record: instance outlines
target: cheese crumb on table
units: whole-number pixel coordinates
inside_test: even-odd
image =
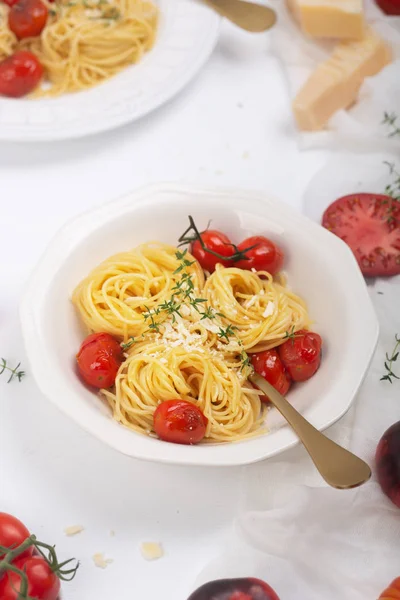
[[[73,536],[80,533],[84,530],[84,527],[81,525],[75,525],[67,527],[64,529],[64,533],[68,536]]]
[[[96,567],[104,569],[110,564],[113,562],[113,559],[105,559],[103,553],[97,553],[92,556],[93,560]]]
[[[162,548],[159,543],[151,542],[143,542],[141,545],[141,553],[144,559],[149,560],[154,560],[158,559],[162,557],[164,553]]]

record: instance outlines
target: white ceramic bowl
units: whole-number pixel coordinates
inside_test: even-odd
[[[286,252],[286,269],[291,287],[306,299],[317,330],[324,339],[322,364],[316,376],[290,391],[290,399],[320,431],[337,421],[349,408],[363,380],[377,341],[378,323],[362,276],[350,250],[341,240],[284,204],[261,193],[233,190],[197,189],[167,184],[145,188],[83,214],[62,229],[49,246],[32,276],[21,305],[22,326],[31,370],[42,392],[62,411],[82,427],[113,448],[133,457],[163,462],[193,465],[228,466],[247,464],[275,455],[297,443],[297,436],[271,412],[272,429],[268,435],[235,444],[186,446],[170,444],[132,432],[113,421],[107,409],[96,394],[85,388],[75,374],[74,357],[83,337],[78,319],[70,300],[71,293],[76,284],[96,265],[111,254],[128,249],[148,240],[157,239],[174,244],[187,225],[187,214],[193,215],[199,226],[204,228],[210,218],[214,227],[222,230],[237,241],[251,234],[265,234],[278,242]]]

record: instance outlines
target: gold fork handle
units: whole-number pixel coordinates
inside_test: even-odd
[[[272,27],[276,21],[276,12],[270,8],[252,2],[248,2],[244,0],[202,0],[208,5],[224,17],[231,21],[238,26],[247,31],[256,33],[265,31]]]
[[[357,487],[370,479],[371,475],[371,469],[364,461],[328,438],[313,426],[270,384],[258,374],[250,376],[250,381],[263,391],[272,403],[284,417],[301,440],[319,472],[326,482],[333,487],[343,489]]]

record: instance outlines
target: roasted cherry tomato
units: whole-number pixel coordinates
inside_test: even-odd
[[[376,0],[376,1],[378,5],[381,9],[384,12],[389,15],[400,15],[400,0]]]
[[[383,591],[378,600],[400,600],[400,577],[398,577]]]
[[[0,546],[7,547],[7,548],[14,547],[14,548],[22,544],[30,535],[30,533],[23,523],[15,517],[6,513],[0,513]],[[29,557],[33,551],[33,547],[30,547],[19,556],[19,558]],[[0,554],[0,559],[5,555]],[[0,599],[2,600],[2,596],[0,594]]]
[[[203,242],[207,250],[204,250],[199,240],[195,240],[191,245],[191,253],[197,260],[203,269],[211,273],[215,270],[216,263],[219,263],[226,267],[232,266],[233,262],[229,258],[234,252],[234,248],[230,239],[224,233],[214,230],[207,230],[200,234]],[[206,251],[208,250],[214,252],[224,257],[228,257],[225,259],[221,259]]]
[[[77,355],[77,361],[79,373],[86,383],[97,388],[109,388],[115,383],[115,379],[119,368],[123,360],[123,353],[119,342],[111,335],[107,333],[96,333],[88,336],[83,342]]]
[[[208,420],[199,408],[190,402],[182,400],[168,400],[160,404],[157,408],[154,414],[154,429],[159,438],[165,441],[182,444],[195,444],[201,441],[205,436]]]
[[[304,381],[312,377],[318,369],[320,365],[322,340],[318,334],[304,330],[301,330],[295,333],[293,337],[278,347],[278,354],[293,381]]]
[[[40,0],[18,0],[10,9],[8,20],[9,27],[19,40],[20,39],[39,36],[46,24],[48,16],[48,10],[45,4]]]
[[[248,248],[254,247],[245,253],[247,260],[244,259],[236,262],[234,266],[243,269],[249,270],[254,269],[258,271],[267,271],[272,275],[274,275],[281,270],[282,266],[283,266],[284,256],[283,252],[277,245],[267,238],[262,236],[254,236],[245,240],[238,245],[238,250],[244,251]]]
[[[33,600],[57,600],[60,589],[60,581],[47,562],[41,557],[34,556],[23,559],[19,559],[14,562],[15,566],[25,571],[28,581],[28,596]],[[21,578],[18,573],[7,571],[0,579],[0,600],[19,600],[20,597],[19,592],[21,584]]]
[[[251,362],[255,371],[269,382],[279,392],[283,395],[287,393],[291,385],[291,379],[279,357],[278,353],[275,349],[271,349],[251,355]],[[262,396],[261,401],[268,401],[267,396]]]
[[[191,594],[188,600],[280,600],[275,592],[268,584],[261,580],[254,578],[239,578],[237,579],[224,579],[208,582]]]
[[[2,0],[4,3],[11,7],[12,6],[17,2],[19,1],[17,0]]]
[[[326,210],[322,219],[322,225],[343,240],[352,250],[363,274],[368,277],[383,276],[392,276],[400,273],[400,204],[388,196],[376,194],[360,193],[341,197],[330,205]]]
[[[28,51],[18,51],[0,62],[0,95],[16,98],[21,97],[31,92],[36,88],[43,76],[43,67],[35,55]]]

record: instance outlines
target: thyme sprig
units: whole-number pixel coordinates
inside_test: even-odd
[[[15,378],[19,380],[20,382],[25,375],[25,371],[19,369],[21,362],[19,362],[15,368],[11,368],[7,363],[6,359],[2,358],[1,357],[0,371],[0,375],[2,375],[7,370],[10,374],[7,383],[9,383]]]
[[[388,166],[389,170],[389,175],[393,178],[392,182],[388,184],[385,188],[384,193],[391,199],[383,201],[383,203],[388,205],[388,209],[385,218],[386,222],[390,224],[396,221],[396,218],[393,212],[400,207],[400,174],[397,170],[395,164],[384,160],[384,164]]]
[[[397,360],[399,355],[400,349],[400,336],[397,334],[395,334],[395,346],[390,357],[387,352],[385,356],[386,358],[384,365],[386,372],[387,373],[380,378],[381,381],[388,381],[393,384],[392,378],[400,379],[400,376],[396,375],[393,371],[393,365]]]
[[[388,137],[391,137],[400,136],[400,122],[397,120],[399,119],[395,112],[389,113],[385,111],[384,113],[384,117],[382,123],[383,124],[388,126],[389,130]]]
[[[208,248],[204,242],[201,234],[208,230],[210,223],[209,222],[206,230],[200,233],[194,221],[193,217],[189,215],[189,226],[179,238],[178,243],[178,247],[188,244],[190,244],[197,240],[201,245],[202,249],[206,252],[224,261],[229,260],[236,262],[242,260],[250,260],[246,253],[248,252],[257,246],[257,243],[242,250],[232,243],[226,245],[232,248],[233,252],[230,256],[223,255]]]
[[[14,561],[24,552],[30,547],[34,547],[41,555],[58,578],[63,581],[70,581],[74,578],[79,567],[79,563],[77,560],[74,566],[70,565],[76,559],[69,559],[60,563],[58,560],[55,547],[38,540],[35,535],[30,535],[23,543],[18,546],[8,547],[0,545],[0,554],[2,557],[0,560],[0,573],[15,572],[20,578],[20,584],[18,592],[18,600],[32,600],[28,594],[29,581],[25,571],[16,566]]]

